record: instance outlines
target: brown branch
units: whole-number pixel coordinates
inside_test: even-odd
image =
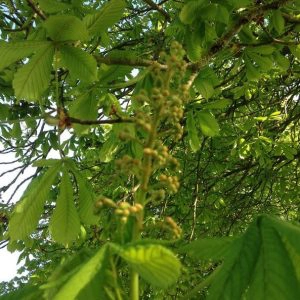
[[[132,119],[125,119],[119,118],[119,119],[101,120],[83,120],[71,117],[68,117],[68,121],[72,124],[91,125],[97,125],[108,124],[125,123],[131,123],[135,121]]]
[[[95,58],[98,63],[103,63],[109,65],[123,65],[137,67],[149,67],[153,65],[154,64],[158,64],[160,65],[161,69],[165,69],[168,67],[165,65],[159,64],[159,63],[153,60],[142,59],[138,58],[134,59],[130,58],[116,58],[106,57],[98,55],[94,55]]]
[[[38,7],[34,2],[33,0],[27,0],[27,3],[37,15],[41,17],[41,19],[46,20],[47,18],[46,16],[40,8],[38,8]]]
[[[152,8],[155,10],[156,10],[160,13],[165,17],[167,21],[170,21],[171,20],[170,16],[166,11],[162,9],[160,5],[157,4],[151,0],[142,0],[146,3]]]

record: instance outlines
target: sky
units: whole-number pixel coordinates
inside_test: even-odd
[[[22,265],[22,261],[18,266],[17,263],[20,253],[16,252],[12,253],[3,248],[4,249],[0,249],[0,282],[5,281],[9,281],[17,275],[17,269]],[[13,153],[4,154],[0,153],[0,187],[7,185],[18,174],[19,170],[14,171],[1,176],[2,173],[6,171],[15,167],[20,165],[16,163],[7,165],[8,164],[1,164],[2,163],[16,160],[16,159]],[[21,181],[35,173],[36,168],[30,167],[30,165],[18,179],[13,186],[9,188],[6,192],[1,194],[2,199],[5,203],[9,199],[15,188]],[[30,180],[21,186],[13,197],[11,202],[17,202],[21,197],[23,193],[30,181]],[[59,158],[59,152],[51,150],[47,158]],[[61,140],[62,142],[70,138],[71,136],[69,132],[65,131],[61,136]],[[3,146],[0,141],[0,150],[3,150]]]

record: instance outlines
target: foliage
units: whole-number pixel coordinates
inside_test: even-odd
[[[0,299],[198,299],[297,299],[300,295],[299,164],[300,151],[299,64],[300,1],[284,0],[167,1],[139,0],[81,1],[75,0],[1,1],[0,3],[0,95],[1,165],[10,167],[0,177],[19,171],[15,178],[0,190],[4,193],[0,214],[1,247],[20,252],[20,259],[25,265],[18,270],[23,276],[1,285]],[[17,203],[10,203],[15,192],[28,181],[24,194]],[[20,181],[21,176],[28,168],[35,168],[35,174]],[[13,152],[17,161],[7,163],[4,156]],[[7,190],[13,192],[7,200]]]

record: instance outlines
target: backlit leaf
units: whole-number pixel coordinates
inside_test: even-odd
[[[91,83],[97,79],[97,65],[96,61],[92,55],[78,48],[73,47],[65,45],[60,48],[61,56],[63,65],[69,70],[71,77],[72,77],[86,83]]]
[[[46,28],[48,34],[51,39],[55,41],[76,41],[78,40],[85,41],[89,38],[87,29],[86,29],[85,25],[81,20],[74,16],[70,15],[53,15],[48,18],[43,24],[44,28]]]
[[[32,53],[51,45],[51,42],[45,41],[25,41],[7,42],[1,41],[0,44],[0,58],[1,56],[0,65],[0,70],[19,60],[32,54]]]
[[[139,273],[141,277],[151,284],[158,287],[162,288],[166,288],[171,285],[175,283],[178,278],[180,274],[180,270],[181,266],[179,261],[174,255],[171,251],[166,248],[159,245],[140,245],[126,248],[119,252],[118,254],[129,263],[129,265]]]
[[[15,75],[13,82],[13,86],[15,91],[16,96],[18,99],[22,99],[31,100],[35,102],[39,102],[43,92],[47,89],[50,79],[50,73],[52,68],[52,64],[54,52],[54,48],[52,44],[48,44],[40,49],[26,65],[19,69]]]
[[[14,211],[9,224],[9,234],[12,240],[24,239],[36,229],[39,219],[43,211],[45,202],[46,201],[51,187],[55,179],[60,168],[60,161],[56,164],[47,170],[45,174],[32,181],[26,190],[21,200],[17,205]]]
[[[197,112],[196,118],[201,130],[204,135],[213,137],[214,136],[218,135],[220,130],[219,125],[213,114],[207,111],[200,111],[202,112]]]
[[[120,20],[124,12],[126,5],[125,1],[121,0],[112,0],[103,5],[103,6],[99,11],[94,14],[90,15],[88,15],[84,18],[84,22],[89,31],[92,35],[101,35],[101,33],[105,31],[110,27],[112,26]]]

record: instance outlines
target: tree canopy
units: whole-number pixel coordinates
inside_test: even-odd
[[[0,203],[0,247],[19,252],[24,265],[19,269],[21,276],[0,284],[0,299],[199,299],[251,299],[294,300],[300,297],[300,191],[299,186],[300,130],[299,81],[300,65],[300,0],[294,0],[178,0],[87,0],[8,0],[0,2],[0,165],[10,168],[1,172],[1,177],[18,170],[17,176],[1,187],[0,192],[11,191],[11,197]],[[21,199],[15,203],[10,200],[23,185],[28,185]],[[19,182],[20,177],[31,166],[36,172]],[[15,161],[6,161],[5,156],[8,152],[15,155]]]

